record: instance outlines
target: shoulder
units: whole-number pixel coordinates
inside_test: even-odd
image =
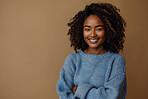
[[[126,64],[124,56],[120,55],[122,54],[113,53],[112,56],[112,60],[113,58],[112,63],[112,69],[117,72],[120,73],[121,72],[125,72],[126,70]]]
[[[69,54],[68,54],[66,58],[66,59],[70,61],[75,62],[78,60],[79,60],[80,56],[79,52],[75,53],[77,52],[73,52]]]
[[[125,64],[125,60],[124,56],[120,55],[122,54],[113,53],[112,56],[114,63],[115,64]]]
[[[63,68],[66,69],[70,70],[68,71],[72,70],[74,72],[76,68],[78,60],[80,60],[79,57],[80,59],[79,53],[73,52],[69,54],[68,54],[65,60]]]

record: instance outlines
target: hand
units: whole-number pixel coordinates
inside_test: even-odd
[[[78,85],[76,87],[75,85],[72,89],[73,93],[75,94],[75,93],[77,89]]]

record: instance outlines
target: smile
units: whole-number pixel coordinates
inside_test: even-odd
[[[94,44],[95,43],[99,40],[97,39],[89,39],[90,43]]]

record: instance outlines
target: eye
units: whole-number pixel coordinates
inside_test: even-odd
[[[104,29],[101,28],[97,28],[99,29],[96,29],[96,31],[100,31]]]
[[[90,29],[83,29],[86,31],[90,31]]]

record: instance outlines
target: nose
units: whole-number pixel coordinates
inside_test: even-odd
[[[94,37],[96,36],[96,34],[95,30],[92,30],[91,33],[92,34],[89,36]]]

